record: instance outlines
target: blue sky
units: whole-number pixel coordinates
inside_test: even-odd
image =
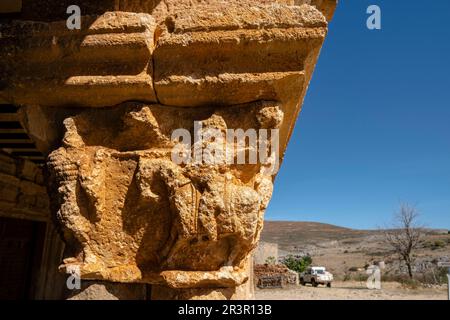
[[[421,213],[421,221],[430,227],[450,228],[450,0],[421,1],[417,0],[341,0],[333,20],[297,123],[276,181],[273,197],[266,214],[267,220],[284,220],[315,221],[362,229],[374,228],[390,221],[401,200],[416,204]],[[366,8],[372,4],[380,5],[382,15],[382,30],[368,30]]]

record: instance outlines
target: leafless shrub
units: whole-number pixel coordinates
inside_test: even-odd
[[[419,213],[415,206],[405,203],[401,204],[399,212],[394,216],[394,224],[389,228],[383,230],[385,241],[389,244],[400,259],[400,260],[404,262],[408,270],[408,274],[411,279],[413,278],[413,273],[412,266],[414,262],[414,252],[418,247],[425,232],[423,227],[417,224]]]

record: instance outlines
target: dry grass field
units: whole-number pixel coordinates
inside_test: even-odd
[[[279,256],[290,255],[310,255],[313,261],[313,265],[326,267],[334,276],[336,281],[330,290],[324,287],[314,288],[309,286],[283,289],[276,289],[258,290],[257,297],[261,299],[447,299],[446,286],[442,282],[446,279],[445,270],[437,268],[437,261],[450,261],[450,236],[446,230],[427,230],[419,249],[415,253],[415,276],[426,284],[415,282],[410,284],[398,259],[392,250],[384,241],[383,233],[378,230],[355,230],[326,224],[310,222],[296,222],[266,221],[260,240],[279,244]],[[375,261],[385,261],[386,267],[382,272],[382,290],[368,290],[364,284],[367,277],[364,267]]]

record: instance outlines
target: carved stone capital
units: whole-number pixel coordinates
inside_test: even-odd
[[[298,115],[336,3],[332,0],[207,0],[195,2],[184,0],[119,1],[93,5],[94,1],[80,1],[83,15],[81,30],[68,30],[60,10],[63,1],[56,2],[43,11],[27,2],[21,19],[1,24],[0,53],[1,65],[0,100],[22,106],[20,113],[23,124],[39,149],[48,156],[49,184],[56,215],[67,243],[69,257],[64,262],[60,270],[78,269],[82,279],[128,283],[148,283],[154,286],[153,297],[160,299],[193,298],[251,298],[249,258],[259,239],[265,210],[272,194],[273,182]]]

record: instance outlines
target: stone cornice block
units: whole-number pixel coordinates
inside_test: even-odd
[[[81,30],[68,30],[65,21],[47,23],[43,22],[15,21],[2,25],[0,42],[2,47],[0,54],[1,63],[0,100],[19,105],[64,106],[96,107],[114,105],[129,100],[138,100],[148,102],[156,102],[152,78],[152,66],[153,36],[156,25],[152,17],[146,14],[111,12],[98,16],[83,16]]]

